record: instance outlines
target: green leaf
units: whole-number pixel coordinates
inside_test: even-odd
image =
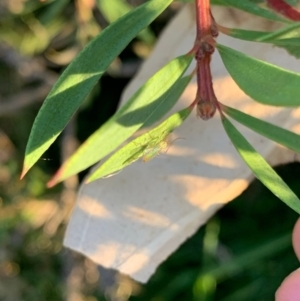
[[[293,6],[297,6],[295,5],[299,4],[299,0],[285,0],[287,3]]]
[[[129,12],[133,9],[133,7],[123,0],[97,0],[96,2],[99,8],[108,22],[110,23],[114,22],[121,17]],[[142,40],[148,44],[153,44],[156,39],[153,33],[149,28],[146,28],[140,32],[137,36]]]
[[[288,51],[290,47],[297,47],[299,51],[300,41],[300,37],[298,38],[294,38],[282,39],[273,41],[273,45],[274,44],[276,45],[274,46],[286,48]]]
[[[227,47],[218,44],[217,47],[226,69],[237,84],[245,93],[258,102],[269,105],[278,106],[291,107],[300,106],[300,76],[298,73],[292,72],[276,66],[248,56],[242,53]]]
[[[282,201],[295,211],[300,214],[300,201],[294,193],[265,160],[249,143],[243,136],[225,116],[223,116],[222,120],[224,128],[231,141],[244,161],[252,171],[257,178],[276,196]]]
[[[299,44],[298,46],[294,46],[289,44],[288,45],[283,42],[284,43],[276,43],[275,46],[283,48],[291,55],[298,59],[300,58],[300,43],[297,44]]]
[[[97,169],[92,174],[88,179],[87,182],[93,181],[99,178],[102,178],[115,173],[121,170],[143,156],[144,162],[151,160],[154,156],[159,154],[162,151],[166,151],[168,147],[168,143],[166,140],[169,134],[182,124],[192,111],[193,107],[191,106],[174,114],[152,130],[131,141],[115,153]]]
[[[295,30],[300,28],[300,22],[297,23],[294,23],[274,32],[266,32],[247,30],[231,28],[221,27],[221,32],[232,37],[248,41],[265,42],[273,43],[274,42],[278,42],[282,41],[287,43],[289,42],[294,45],[300,45],[300,34],[299,30]]]
[[[116,21],[104,30],[85,47],[72,63],[68,66],[54,86],[47,97],[34,122],[27,146],[24,165],[21,178],[26,174],[26,173],[55,140],[64,128],[84,99],[94,86],[112,62],[126,46],[141,30],[152,22],[173,0],[151,0],[140,6]]]
[[[248,41],[258,41],[264,36],[268,34],[269,34],[269,32],[265,32],[257,31],[247,30],[232,28],[226,28],[224,26],[222,30],[220,30],[222,33],[232,37],[235,38]]]
[[[271,11],[263,8],[258,5],[258,4],[253,2],[249,0],[213,0],[212,3],[213,4],[219,5],[230,6],[247,12],[273,21],[277,21],[282,22],[289,23],[292,22],[288,20],[279,16]]]
[[[221,104],[221,106],[224,112],[225,113],[240,123],[258,133],[296,152],[300,153],[300,135],[294,133],[265,121],[259,119],[249,115],[237,110]]]
[[[88,139],[77,151],[74,155],[67,160],[49,183],[47,184],[51,186],[64,179],[85,169],[100,160],[111,152],[143,126],[150,126],[166,114],[177,101],[191,79],[191,76],[180,78],[192,61],[192,56],[186,55],[177,58],[171,61],[159,71],[142,86],[128,101],[122,108],[93,134]]]
[[[271,43],[278,47],[284,48],[291,54],[298,58],[300,57],[300,31],[298,30],[300,26],[300,22],[292,24],[274,32],[266,32],[256,31],[237,29],[233,29],[221,27],[221,32],[232,37],[248,41],[264,42]]]

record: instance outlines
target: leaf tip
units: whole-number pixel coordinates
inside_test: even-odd
[[[51,188],[56,185],[56,184],[62,180],[61,178],[62,172],[62,171],[60,168],[49,181],[48,181],[46,186],[48,187],[46,188]]]
[[[88,176],[88,178],[84,180],[84,184],[89,184],[94,181],[100,178],[96,173],[95,171],[93,174],[92,172],[92,174]]]
[[[30,168],[24,165],[20,176],[20,180],[22,180],[29,170]]]
[[[84,182],[84,184],[88,184],[92,182],[94,180],[90,178],[92,177],[87,178]]]
[[[47,182],[46,186],[47,188],[51,188],[55,186],[56,185],[56,181],[52,178],[51,180]]]

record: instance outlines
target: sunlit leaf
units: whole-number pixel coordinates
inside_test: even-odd
[[[224,46],[222,45],[217,45],[220,55],[227,70],[237,84],[245,93],[258,102],[269,105],[278,106],[291,107],[300,106],[300,74],[296,73],[248,56],[240,52]]]
[[[111,152],[127,139],[140,128],[151,125],[165,115],[177,101],[191,79],[191,75],[180,79],[180,78],[191,62],[192,57],[185,55],[177,58],[171,61],[159,71],[142,86],[128,101],[122,108],[101,127],[79,148],[75,154],[66,161],[48,185],[52,186],[60,181],[88,167],[97,162]]]
[[[166,140],[169,134],[173,132],[177,127],[179,127],[190,114],[193,108],[192,106],[191,106],[174,114],[167,119],[158,126],[146,133],[140,136],[127,144],[115,153],[96,170],[92,174],[88,179],[87,182],[90,182],[103,177],[116,173],[140,158],[144,156],[144,161],[148,161],[151,159],[161,151],[166,150],[168,146],[168,142]]]
[[[300,201],[294,193],[258,152],[255,150],[243,136],[225,116],[223,116],[222,120],[224,128],[233,144],[242,158],[258,179],[276,196],[291,208],[295,211],[300,214]]]
[[[115,58],[125,47],[141,30],[152,22],[173,0],[151,0],[133,10],[102,31],[101,34],[91,41],[68,67],[63,73],[47,97],[34,122],[27,146],[24,165],[22,173],[22,178],[26,173],[55,140],[61,132],[87,95]]]
[[[258,133],[296,152],[300,153],[300,135],[297,134],[270,123],[254,117],[237,110],[229,107],[222,104],[222,108],[225,113],[240,123]]]

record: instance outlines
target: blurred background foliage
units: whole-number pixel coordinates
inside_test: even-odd
[[[74,151],[76,147],[113,114],[116,109],[122,90],[136,71],[143,58],[148,56],[159,33],[182,4],[176,2],[130,44],[114,62],[61,136],[23,181],[19,181],[22,159],[31,126],[42,102],[61,72],[86,44],[91,39],[109,24],[134,7],[141,4],[144,0],[40,0],[1,0],[0,5],[0,221],[0,301],[65,301],[136,300],[169,301],[173,300],[220,301],[273,300],[275,291],[283,279],[299,265],[291,247],[291,231],[298,216],[280,202],[256,180],[244,193],[225,207],[170,257],[158,270],[146,285],[142,285],[114,272],[97,266],[89,260],[62,247],[63,234],[75,199],[78,180],[75,176],[53,189],[46,189],[45,184],[64,158]],[[300,196],[299,177],[299,163],[293,163],[276,169],[295,192]]]

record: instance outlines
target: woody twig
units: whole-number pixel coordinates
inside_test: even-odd
[[[211,57],[215,49],[215,42],[214,38],[218,36],[218,29],[214,19],[211,13],[209,0],[195,0],[196,8],[196,23],[197,31],[194,45],[190,53],[193,53],[197,62],[197,82],[198,88],[196,96],[197,108],[197,115],[202,119],[206,120],[212,117],[218,107],[218,103],[213,88],[210,66]]]

